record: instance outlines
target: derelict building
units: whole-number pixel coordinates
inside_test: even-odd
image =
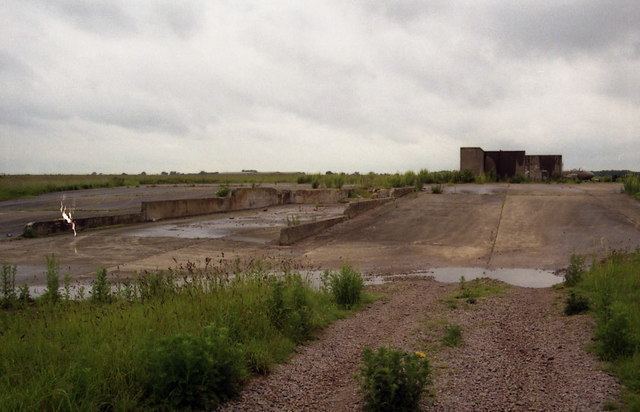
[[[509,179],[518,176],[523,176],[533,180],[545,180],[551,178],[558,178],[562,176],[562,155],[526,155],[525,151],[485,151],[481,148],[475,147],[462,147],[460,150],[460,171],[469,170],[476,176],[483,174],[489,175],[493,174],[499,179]]]

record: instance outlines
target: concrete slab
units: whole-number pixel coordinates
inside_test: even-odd
[[[35,283],[43,281],[44,257],[54,252],[65,269],[77,278],[92,276],[98,266],[105,266],[113,273],[125,276],[143,269],[164,269],[186,261],[203,262],[208,257],[214,259],[290,259],[301,265],[320,268],[336,268],[347,261],[367,273],[398,274],[440,267],[460,267],[557,269],[566,265],[572,252],[602,255],[612,249],[634,249],[640,246],[640,203],[622,193],[620,184],[587,184],[565,185],[546,184],[524,185],[449,185],[445,194],[437,195],[428,193],[410,194],[291,246],[279,246],[273,243],[288,215],[298,214],[300,221],[332,217],[341,214],[345,204],[314,210],[314,205],[292,205],[276,208],[214,215],[195,218],[85,231],[75,238],[71,234],[39,239],[8,240],[0,242],[0,261],[19,265],[19,279]]]

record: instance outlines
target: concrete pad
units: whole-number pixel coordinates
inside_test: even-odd
[[[208,257],[214,259],[242,259],[293,260],[299,265],[323,269],[336,268],[347,261],[367,273],[397,274],[439,267],[524,268],[557,269],[566,265],[571,253],[603,255],[612,249],[631,250],[640,246],[640,202],[622,193],[620,184],[601,184],[568,185],[542,184],[509,185],[505,184],[447,186],[444,194],[414,193],[374,209],[291,246],[278,246],[275,241],[288,216],[298,215],[301,222],[334,217],[341,214],[346,205],[335,205],[315,210],[313,205],[292,205],[241,212],[237,212],[82,232],[76,239],[70,234],[38,239],[0,240],[0,262],[18,264],[19,279],[37,283],[43,280],[45,255],[53,253],[60,259],[63,269],[76,278],[92,276],[97,267],[105,266],[113,273],[126,276],[136,271],[168,268],[187,261],[202,262]]]

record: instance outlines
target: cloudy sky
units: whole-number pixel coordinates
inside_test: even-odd
[[[450,169],[459,167],[459,146],[481,146],[489,149],[524,149],[531,153],[563,153],[566,167],[640,169],[640,0],[538,0],[504,1],[329,0],[253,1],[3,0],[0,5],[0,173],[85,172],[233,171],[239,169],[325,171],[403,171],[409,169]]]

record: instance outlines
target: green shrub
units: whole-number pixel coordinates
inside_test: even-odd
[[[570,259],[570,263],[566,271],[565,276],[565,285],[570,287],[574,286],[579,283],[583,276],[585,272],[585,262],[584,257],[573,254]]]
[[[431,192],[434,194],[442,194],[443,192],[443,188],[441,184],[431,185]]]
[[[459,346],[462,342],[462,333],[461,329],[459,325],[447,325],[445,328],[445,332],[441,340],[444,345],[450,347],[455,347]]]
[[[356,271],[349,266],[346,265],[341,268],[339,272],[328,272],[324,275],[328,277],[328,286],[337,304],[346,308],[350,308],[356,305],[360,302],[362,292],[364,285],[364,281],[360,273]]]
[[[110,285],[107,279],[107,273],[106,269],[102,268],[97,270],[96,278],[92,285],[91,296],[91,300],[98,303],[106,303],[111,301],[111,292]]]
[[[473,183],[475,179],[475,177],[472,171],[465,169],[459,173],[458,182],[461,183]]]
[[[203,336],[178,335],[150,343],[147,352],[146,393],[151,403],[161,408],[180,409],[188,408],[199,409],[213,409],[239,393],[243,382],[247,376],[241,349],[229,338],[227,329],[210,326],[205,329]]]
[[[578,314],[585,312],[589,309],[589,301],[586,297],[579,295],[574,291],[570,291],[570,293],[566,300],[565,305],[564,313],[568,316]]]
[[[622,304],[614,303],[603,315],[603,319],[598,324],[596,332],[596,337],[598,340],[598,351],[602,358],[606,360],[614,360],[632,355],[635,348],[635,344],[630,322],[625,308]]]
[[[428,359],[421,353],[412,354],[388,348],[382,347],[374,351],[367,347],[363,353],[363,363],[359,375],[360,384],[365,403],[365,409],[371,411],[413,411],[418,409],[421,395],[429,382],[430,369]]]
[[[636,196],[640,195],[640,175],[629,175],[624,178],[623,183],[625,192],[631,195],[635,195]]]
[[[230,189],[228,184],[224,184],[220,186],[216,192],[216,196],[219,197],[227,197],[230,193]]]

